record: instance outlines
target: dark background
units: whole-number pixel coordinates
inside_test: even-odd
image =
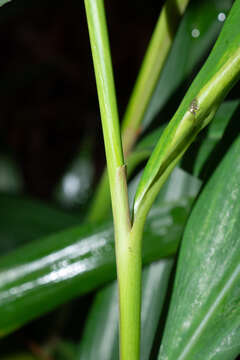
[[[39,2],[31,0],[14,0],[0,9],[0,134],[0,150],[10,152],[23,172],[26,194],[48,200],[60,176],[76,153],[86,133],[94,138],[94,156],[96,168],[95,181],[96,181],[104,164],[104,154],[95,83],[83,0],[43,0]],[[122,117],[144,53],[159,13],[163,1],[149,0],[113,1],[107,0],[106,4],[120,117]]]

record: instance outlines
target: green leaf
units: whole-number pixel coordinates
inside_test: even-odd
[[[131,176],[133,172],[139,164],[150,157],[152,151],[156,145],[160,136],[164,130],[164,126],[160,126],[160,127],[156,129],[149,134],[144,137],[137,145],[134,150],[129,156],[127,160],[127,174],[129,178]]]
[[[196,145],[194,151],[195,153],[197,150],[197,154],[195,157],[191,154],[187,153],[184,158],[183,163],[184,168],[185,157],[193,168],[192,172],[194,176],[199,177],[206,166],[211,156],[213,151],[222,138],[225,130],[236,111],[239,105],[239,100],[231,100],[223,103],[219,108],[212,122],[210,125],[205,137],[201,143]],[[162,134],[165,127],[164,124],[158,128],[154,130],[147,135],[138,143],[133,152],[128,159],[128,176],[130,176],[135,168],[141,163],[145,160],[149,158],[160,137]],[[212,160],[210,165],[209,163],[208,167],[212,165]]]
[[[0,6],[2,6],[11,1],[12,0],[0,0]]]
[[[82,340],[81,341],[77,359],[95,359],[97,348],[98,357],[102,359],[109,360],[118,359],[118,325],[117,302],[117,283],[113,284],[100,291],[97,295],[91,309],[86,325]],[[143,269],[143,288],[142,311],[142,324],[141,359],[148,359],[150,354],[163,303],[172,264],[172,259],[158,261]],[[160,214],[155,217],[156,224],[152,223],[151,226],[157,226],[160,238],[165,231],[164,229],[170,220],[170,218],[163,219],[161,213],[163,206],[167,206],[173,202],[182,200],[188,196],[193,198],[197,195],[200,184],[196,179],[179,169],[175,170],[161,191],[159,196],[152,211]],[[152,246],[145,240],[146,246]],[[147,232],[144,239],[148,239]],[[145,225],[148,230],[149,223]],[[150,219],[152,215],[150,212]]]
[[[7,334],[32,319],[75,297],[92,290],[115,278],[115,257],[112,224],[106,225],[94,226],[82,225],[75,228],[71,228],[51,236],[39,240],[20,248],[6,256],[0,259],[0,331],[1,335]],[[189,212],[192,197],[194,197],[199,188],[199,182],[190,177],[186,192],[182,192],[181,200],[174,191],[176,182],[176,178],[184,181],[185,173],[178,169],[172,178],[171,191],[169,186],[170,201],[161,205],[157,204],[152,210],[145,228],[143,247],[143,260],[145,264],[175,253],[178,246],[179,239]]]
[[[166,60],[181,18],[184,13],[189,1],[190,0],[166,0],[166,1],[162,8],[152,36],[145,54],[144,59],[137,78],[122,123],[122,130],[123,146],[125,154],[131,152],[133,146],[141,130],[141,124],[145,112],[150,100],[158,79]]]
[[[222,138],[225,130],[238,106],[239,106],[239,100],[233,100],[225,102],[221,105],[214,118],[208,129],[206,136],[198,151],[196,159],[194,159],[194,167],[193,172],[194,176],[199,177],[203,170],[206,163],[213,151],[215,147]]]
[[[117,281],[98,292],[96,296],[89,314],[82,339],[80,345],[76,360],[85,359],[91,360],[96,359],[97,352],[99,359],[110,360],[115,360],[119,359],[118,324],[118,300]],[[169,277],[172,266],[172,259],[165,259],[152,264],[143,270],[143,286],[141,324],[142,331],[141,348],[141,359],[145,360],[149,359],[150,352],[158,323],[159,317],[166,292]]]
[[[239,104],[239,100],[231,100],[225,102],[221,105],[208,129],[205,139],[202,142],[197,152],[197,156],[193,157],[191,153],[191,164],[193,164],[193,176],[199,177],[203,169],[212,153],[212,152],[223,136],[224,132],[237,108]],[[129,156],[127,164],[128,168],[128,176],[130,176],[136,167],[145,160],[149,158],[152,152],[164,130],[166,126],[162,125],[148,134],[137,144],[133,153]],[[188,158],[188,152],[186,156]]]
[[[84,331],[79,348],[77,352],[76,360],[91,360],[96,359],[96,353],[99,359],[112,360],[113,350],[118,334],[118,296],[117,283],[116,281],[100,290],[95,297],[94,301],[89,313]]]
[[[234,360],[240,352],[240,340],[239,336],[240,320],[240,309],[239,305],[240,293],[240,205],[240,137],[232,146],[204,189],[198,200],[188,221],[181,248],[177,269],[174,290],[160,353],[159,360],[185,360],[189,359],[220,360]]]
[[[236,0],[233,6],[220,35],[209,57],[191,86],[170,123],[163,133],[153,153],[146,166],[135,197],[134,214],[139,213],[139,217],[142,218],[146,215],[154,199],[160,188],[173,168],[200,131],[212,120],[219,106],[228,92],[240,76],[240,34],[239,29],[240,7],[240,1]]]
[[[191,1],[180,24],[165,66],[160,76],[155,90],[153,93],[144,116],[142,123],[143,130],[145,130],[156,117],[166,104],[167,102],[190,75],[203,59],[216,38],[222,26],[223,22],[218,20],[219,13],[226,16],[232,4],[232,0],[203,0],[199,1]],[[199,36],[195,37],[191,33],[195,30],[199,31]]]
[[[79,224],[79,219],[76,217],[40,202],[35,200],[13,195],[0,194],[0,250],[1,254],[14,249],[18,246],[33,240],[56,232]]]

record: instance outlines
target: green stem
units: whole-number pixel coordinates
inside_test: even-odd
[[[118,280],[120,311],[120,356],[121,360],[140,360],[140,348],[141,310],[141,275],[142,267],[141,258],[142,260],[141,251],[141,238],[143,234],[131,231],[131,232],[124,242],[120,243],[117,249],[117,262],[118,270],[120,275]]]
[[[132,150],[137,139],[141,132],[140,126],[152,94],[156,85],[157,80],[165,63],[168,54],[181,17],[184,12],[189,0],[167,0],[161,11],[141,67],[128,105],[124,116],[122,128],[122,139],[125,156],[128,157]],[[104,219],[108,214],[110,207],[109,184],[106,169],[103,173],[101,180],[94,197],[88,216],[88,221],[92,222]]]
[[[113,213],[116,248],[117,268],[118,281],[119,285],[120,313],[120,346],[121,360],[139,360],[140,338],[140,314],[141,292],[141,250],[140,243],[131,237],[131,226],[129,210],[127,185],[126,178],[126,167],[124,163],[120,133],[115,92],[111,60],[103,0],[85,0],[85,4],[91,44],[99,101],[104,138],[105,147]]]
[[[141,132],[140,125],[154,89],[160,73],[165,63],[178,25],[181,17],[184,12],[189,0],[168,0],[163,7],[160,14],[146,53],[139,73],[129,102],[126,111],[123,121],[122,130],[123,145],[125,154],[128,154],[131,150]]]

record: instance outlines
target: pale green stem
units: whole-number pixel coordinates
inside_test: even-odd
[[[122,133],[124,153],[127,154],[131,151],[135,142],[141,131],[140,125],[159,76],[167,58],[177,27],[181,17],[184,12],[189,0],[168,0],[163,7],[148,47],[139,73],[129,102],[126,111],[123,121],[122,129]]]
[[[139,233],[131,231],[131,232],[124,242],[119,242],[119,246],[117,248],[117,266],[121,275],[118,279],[120,310],[120,360],[140,360],[140,340],[141,318],[141,275],[142,269],[141,240],[142,234],[140,231]]]
[[[107,30],[103,0],[85,0],[85,4],[91,44],[100,108],[106,154],[114,222],[114,227],[116,247],[117,269],[119,288],[120,310],[120,336],[121,360],[139,360],[140,338],[140,314],[141,292],[141,249],[138,241],[131,240],[131,229],[126,178],[126,168],[124,164],[117,109],[113,76],[109,44]]]

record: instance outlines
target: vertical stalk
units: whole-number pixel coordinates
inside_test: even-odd
[[[167,0],[162,8],[156,25],[144,58],[133,90],[122,122],[122,136],[123,146],[125,157],[130,154],[141,131],[141,123],[155,87],[166,60],[181,18],[190,0]],[[109,210],[110,205],[109,187],[107,175],[105,170],[92,202],[88,216],[88,221],[93,222],[97,220],[104,219]],[[99,204],[104,204],[99,209]]]
[[[117,269],[119,289],[120,317],[120,352],[121,360],[139,360],[140,338],[140,315],[141,293],[141,248],[140,243],[137,238],[131,236],[131,226],[129,210],[127,185],[126,178],[126,169],[124,161],[120,133],[112,67],[106,21],[105,16],[103,0],[85,0],[85,4],[96,80],[101,116],[105,147],[108,173],[114,222],[114,227],[116,247]]]
[[[161,11],[151,39],[145,55],[129,102],[124,116],[122,128],[122,133],[124,148],[124,153],[127,154],[132,150],[137,138],[141,132],[140,127],[142,121],[148,104],[155,87],[161,71],[164,65],[171,46],[179,23],[182,15],[184,12],[189,0],[167,0]]]

